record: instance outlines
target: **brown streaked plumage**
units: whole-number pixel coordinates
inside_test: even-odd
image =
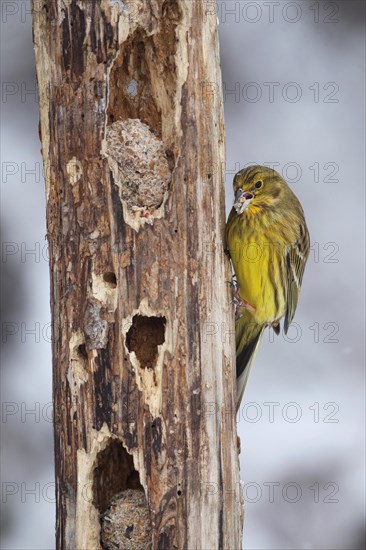
[[[238,297],[242,304],[242,315],[236,321],[237,374],[237,406],[239,406],[245,387],[252,361],[265,326],[272,326],[278,335],[280,328],[280,321],[284,319],[284,330],[286,334],[295,313],[310,245],[309,234],[300,202],[284,180],[275,170],[261,166],[252,166],[237,173],[234,179],[235,202],[226,226],[226,244],[229,251],[238,284]]]

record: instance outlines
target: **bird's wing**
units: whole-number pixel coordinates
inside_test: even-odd
[[[286,252],[286,259],[287,293],[287,304],[284,325],[284,330],[286,334],[295,314],[304,272],[305,265],[310,251],[310,240],[308,231],[305,222],[299,225],[298,238],[288,248]]]

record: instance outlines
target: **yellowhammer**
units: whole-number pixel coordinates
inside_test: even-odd
[[[235,195],[234,204],[226,226],[226,245],[230,255],[238,285],[236,293],[237,302],[236,339],[237,409],[242,398],[253,358],[265,326],[271,326],[278,335],[280,331],[280,321],[284,316],[284,330],[286,334],[295,313],[305,266],[309,253],[309,235],[301,205],[297,198],[285,181],[275,170],[261,166],[251,166],[238,172],[234,178],[233,186]]]

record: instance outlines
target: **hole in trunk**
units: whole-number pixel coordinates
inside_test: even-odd
[[[94,471],[93,490],[94,499],[93,503],[100,511],[100,541],[102,550],[114,550],[118,548],[142,550],[151,549],[151,528],[150,513],[145,493],[139,479],[139,473],[135,470],[132,457],[125,449],[120,441],[111,440],[108,446],[98,454]]]
[[[117,281],[116,276],[114,272],[105,272],[103,276],[103,280],[112,288],[116,288],[117,284]]]
[[[176,89],[177,71],[175,58],[177,46],[176,28],[182,16],[179,4],[176,0],[164,0],[161,4],[159,17],[163,23],[156,27],[150,36],[142,27],[138,27],[121,45],[118,55],[112,66],[109,83],[108,126],[117,120],[137,119],[146,124],[155,135],[165,143],[169,149],[174,148],[175,138],[171,123],[175,111],[174,100]]]
[[[88,358],[85,344],[80,344],[77,348],[77,353],[80,358],[80,359],[84,360]]]
[[[163,344],[165,340],[165,327],[166,321],[165,317],[157,317],[153,316],[149,317],[138,315],[133,317],[132,327],[131,327],[126,335],[126,344],[129,352],[135,352],[136,356],[139,361],[142,368],[154,368],[155,366],[158,355],[158,346]]]
[[[127,489],[138,489],[143,490],[139,477],[139,473],[135,470],[132,457],[125,449],[120,441],[112,440],[106,448],[98,454],[94,471],[93,490],[94,500],[94,504],[100,511],[104,511],[108,506],[112,498],[119,493]]]

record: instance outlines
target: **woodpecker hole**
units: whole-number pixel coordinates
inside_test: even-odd
[[[175,0],[164,0],[160,17],[169,23],[159,25],[149,36],[143,28],[139,27],[124,40],[120,47],[119,53],[111,68],[109,85],[108,124],[112,124],[117,120],[137,119],[146,124],[155,135],[169,146],[174,140],[174,135],[170,132],[165,132],[164,125],[168,124],[174,110],[174,99],[176,88],[177,71],[176,66],[176,28],[181,18],[182,14],[178,4]],[[151,75],[159,75],[159,78],[152,78]]]
[[[165,216],[164,206],[170,188],[177,157],[177,137],[175,125],[176,111],[175,101],[177,86],[178,71],[176,65],[177,42],[176,37],[176,29],[183,15],[177,0],[163,0],[159,6],[160,13],[158,19],[151,22],[152,27],[148,32],[139,25],[121,44],[118,54],[114,60],[109,73],[108,92],[107,123],[103,148],[103,152],[107,159],[113,176],[113,183],[118,187],[120,198],[123,204],[125,222],[137,231],[146,224],[152,225],[155,219]],[[157,25],[159,19],[165,23]]]
[[[100,534],[100,542],[102,550],[126,549],[147,550],[151,548],[151,529],[150,514],[146,497],[139,478],[139,474],[134,467],[132,456],[126,451],[121,442],[113,439],[106,448],[97,455],[94,471],[93,488],[94,505],[99,511],[101,529]]]
[[[93,492],[94,500],[93,504],[102,512],[108,507],[113,497],[122,491],[129,489],[138,489],[143,490],[139,477],[139,473],[135,470],[132,457],[125,449],[120,441],[115,440],[111,440],[108,446],[97,455],[96,464],[94,469]]]
[[[158,346],[163,344],[165,340],[165,329],[166,321],[165,317],[158,317],[152,316],[150,317],[138,315],[133,316],[132,325],[126,335],[126,344],[129,352],[135,352],[136,356],[139,361],[142,368],[154,369],[158,355]]]
[[[106,272],[105,274],[104,272],[103,278],[104,282],[106,282],[110,288],[116,288],[117,284],[117,280],[116,276],[114,272]]]
[[[77,353],[80,358],[80,359],[85,360],[88,358],[85,344],[80,344],[77,348]]]

